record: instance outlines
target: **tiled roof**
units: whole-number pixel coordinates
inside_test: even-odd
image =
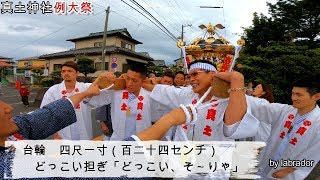
[[[142,42],[136,40],[132,38],[132,37],[129,32],[128,32],[126,28],[122,28],[124,29],[118,29],[107,31],[107,37],[110,36],[118,36],[123,38],[129,41],[131,41],[137,44],[142,44]],[[69,39],[67,41],[75,42],[81,40],[97,38],[102,38],[104,34],[104,32],[94,32],[96,33],[91,33],[87,36],[75,38]]]
[[[37,56],[33,57],[30,57],[17,60],[20,61],[25,60],[23,61],[28,60],[43,60],[45,59],[41,59]]]
[[[1,61],[0,62],[0,67],[11,67],[12,65],[8,63]]]
[[[82,54],[89,55],[101,55],[102,53],[102,47],[89,47],[91,48],[74,49],[66,51],[39,56],[39,58],[51,59],[55,58],[68,57],[73,57],[77,55],[84,55]],[[106,46],[106,54],[116,53],[120,53],[131,56],[143,59],[149,61],[153,61],[153,58],[146,56],[143,55],[139,53],[132,51],[131,50],[115,46]]]
[[[152,63],[156,66],[162,67],[166,66],[165,61],[163,60],[155,60],[150,62]]]
[[[0,56],[0,59],[13,59],[11,58]]]

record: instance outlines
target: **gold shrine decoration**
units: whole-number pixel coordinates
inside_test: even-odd
[[[206,29],[206,31],[210,34],[208,35],[212,37],[215,33],[215,29],[217,28],[218,29],[223,29],[226,27],[222,26],[224,25],[218,24],[214,26],[213,26],[210,22],[207,26],[202,24],[203,25],[201,25],[198,27],[202,29]]]
[[[246,42],[242,39],[238,40],[237,43],[240,46],[234,46],[230,44],[230,42],[220,35],[217,30],[225,28],[221,24],[213,25],[210,23],[207,25],[202,25],[198,26],[203,30],[205,30],[204,37],[199,37],[193,40],[189,45],[185,45],[185,43],[180,40],[177,42],[177,46],[182,49],[185,58],[184,59],[185,67],[187,67],[192,61],[197,60],[207,60],[215,64],[219,72],[230,71],[234,65],[237,57],[241,48]],[[231,84],[221,79],[215,78],[213,79],[214,83],[212,85],[212,91],[215,96],[221,98],[227,98],[229,95],[228,90]]]
[[[210,23],[207,25],[201,25],[199,26],[201,29],[206,31],[204,37],[199,37],[194,40],[188,45],[185,46],[185,43],[180,40],[177,42],[177,46],[183,49],[185,56],[185,67],[190,63],[195,60],[207,60],[212,62],[216,64],[218,71],[227,71],[231,70],[234,64],[235,58],[233,58],[239,54],[239,50],[235,51],[240,47],[236,47],[230,44],[230,42],[223,37],[218,35],[218,29],[222,29],[226,28],[221,24],[213,25]],[[241,38],[237,43],[238,45],[243,46],[246,42]]]

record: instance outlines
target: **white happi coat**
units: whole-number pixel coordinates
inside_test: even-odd
[[[110,140],[115,141],[120,141],[126,138],[125,136],[126,132],[125,133],[126,125],[126,118],[127,120],[126,111],[121,111],[121,106],[123,102],[123,98],[122,100],[124,90],[103,90],[100,95],[92,97],[88,102],[91,105],[98,107],[111,103],[111,116],[113,131],[113,133],[110,139]],[[136,124],[136,133],[138,133],[150,127],[151,125],[151,113],[150,96],[150,92],[146,90],[143,88],[141,88],[139,95],[144,97],[143,102],[142,119],[138,121],[137,119]]]
[[[223,132],[224,130],[224,123],[223,119],[229,100],[225,99],[216,106],[208,106],[202,109],[198,109],[198,118],[197,122],[193,125],[181,125],[189,140],[198,141],[229,141],[234,139],[226,137]],[[156,85],[153,90],[151,94],[151,98],[158,102],[171,108],[172,109],[177,108],[181,104],[187,105],[199,100],[198,94],[193,92],[192,87],[188,87],[176,88],[171,86],[163,85]],[[176,131],[175,140],[183,140],[182,136],[186,136],[180,131]],[[254,118],[250,113],[246,113],[244,117],[249,119]],[[216,97],[212,97],[210,101],[222,100]],[[214,112],[214,118],[212,118],[212,113],[209,117],[209,111]],[[249,135],[253,135],[256,133],[254,132]],[[207,102],[202,105],[208,104]]]
[[[62,139],[73,140],[90,140],[93,138],[92,127],[91,111],[91,107],[87,106],[82,101],[80,104],[80,110],[79,108],[75,108],[76,116],[78,121],[71,125],[66,127],[58,132],[58,133]],[[40,107],[42,108],[44,106],[56,100],[61,99],[64,95],[62,94],[66,92],[65,96],[69,97],[77,93],[86,91],[87,89],[91,84],[89,83],[76,82],[75,89],[73,92],[69,93],[66,90],[65,82],[64,81],[59,84],[57,84],[53,86],[48,89],[44,96]],[[77,134],[76,136],[80,138],[78,139],[73,139],[74,136],[71,134]],[[73,132],[76,128],[79,132]],[[76,92],[77,87],[79,92]]]
[[[257,134],[253,137],[253,141],[258,141],[267,142],[268,139],[270,135],[271,129],[271,124],[263,123],[265,122],[260,122],[259,129],[258,127]]]
[[[154,101],[151,102],[153,102],[152,105],[153,109],[152,114],[152,122],[154,123],[160,119],[160,118],[169,113],[172,109],[162,104],[158,103]],[[168,140],[168,139],[172,140],[172,138],[173,134],[176,129],[176,126],[173,126],[168,130],[162,139],[163,140]]]
[[[248,131],[252,131],[255,129],[250,124],[254,124],[260,121],[272,124],[271,134],[267,142],[267,144],[260,156],[259,171],[264,178],[271,178],[273,173],[286,167],[269,168],[269,159],[273,159],[283,139],[281,137],[283,132],[287,134],[289,131],[286,125],[286,122],[291,120],[297,116],[297,109],[292,106],[284,104],[270,103],[263,99],[250,97],[250,103],[248,103],[248,108],[257,119],[253,122],[248,122],[244,120],[237,124],[237,128],[232,131],[229,131],[232,138],[244,137],[244,133],[248,133]],[[294,134],[282,155],[280,159],[286,160],[290,159],[291,160],[313,160],[314,162],[312,167],[294,167],[297,169],[283,179],[305,179],[315,166],[320,161],[320,155],[319,151],[320,147],[320,109],[317,105],[304,121],[294,126],[290,134],[294,133]],[[299,131],[300,128],[304,129],[303,131]]]

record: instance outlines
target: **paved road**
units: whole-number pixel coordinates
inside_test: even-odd
[[[6,84],[2,86],[3,92],[4,94],[0,96],[0,100],[5,102],[11,105],[14,109],[13,114],[15,115],[19,115],[20,113],[24,113],[35,110],[36,109],[35,107],[31,107],[25,108],[23,104],[22,103],[20,95],[18,90],[14,88],[14,85],[12,84]],[[32,91],[31,92],[29,98],[29,102],[31,106],[34,100],[37,90],[35,89],[28,89]]]
[[[33,89],[29,88],[30,92],[31,92],[29,98],[30,107],[26,108],[22,103],[21,98],[19,92],[14,86],[14,84],[4,84],[2,87],[4,94],[2,95],[0,95],[0,100],[6,102],[6,103],[11,105],[14,108],[13,115],[17,115],[25,113],[36,110],[38,108],[33,106],[33,103],[35,99],[37,93],[39,89]],[[100,126],[95,120],[95,109],[92,110],[93,131],[94,137],[101,135]]]

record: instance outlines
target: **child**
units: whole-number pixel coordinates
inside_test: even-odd
[[[21,86],[20,90],[20,94],[22,99],[22,101],[25,106],[25,107],[29,107],[28,97],[30,94],[30,93],[27,87],[25,86]]]

